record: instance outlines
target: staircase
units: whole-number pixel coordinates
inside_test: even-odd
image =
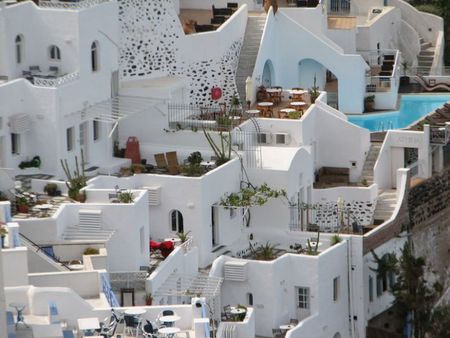
[[[417,75],[423,75],[421,76],[429,75],[433,61],[435,52],[435,50],[431,42],[426,42],[421,36],[420,40],[421,50],[418,56],[418,68]]]
[[[92,241],[101,242],[105,242],[109,240],[115,232],[112,230],[105,230],[94,227],[90,228],[85,226],[69,226],[62,235],[64,240],[91,242]]]
[[[386,190],[379,194],[376,207],[374,213],[374,224],[380,224],[389,219],[392,215],[394,211],[396,204],[397,197],[396,196],[397,193],[395,189],[391,190]]]
[[[369,187],[374,181],[373,174],[373,170],[374,166],[379,154],[382,144],[383,143],[376,143],[372,142],[362,170],[361,181],[365,181]]]
[[[256,14],[254,15],[249,15],[248,19],[242,48],[241,48],[238,66],[236,74],[236,83],[239,97],[241,101],[245,101],[246,97],[245,86],[245,82],[248,76],[252,76],[256,60],[259,50],[262,34],[266,19],[265,15]]]

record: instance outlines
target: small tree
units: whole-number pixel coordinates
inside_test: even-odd
[[[68,159],[60,160],[61,165],[67,178],[66,185],[68,189],[68,193],[69,197],[76,200],[80,200],[80,190],[87,185],[87,179],[85,175],[85,164],[83,151],[81,151],[81,166],[79,165],[77,156],[75,156],[75,169],[72,175],[67,160]]]
[[[220,145],[217,145],[214,141],[211,135],[203,128],[204,134],[214,153],[216,157],[216,165],[219,166],[229,161],[231,157],[231,132],[226,133],[229,135],[224,135],[222,131],[219,133],[220,139]]]
[[[415,257],[413,253],[412,243],[406,242],[402,250],[402,254],[398,262],[397,267],[398,271],[397,280],[392,291],[395,298],[394,304],[398,307],[400,314],[403,318],[411,317],[414,331],[415,338],[424,338],[430,321],[432,303],[434,298],[433,290],[429,287],[427,282],[424,277],[424,270],[426,263],[424,257]]]

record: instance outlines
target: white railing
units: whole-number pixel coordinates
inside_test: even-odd
[[[43,0],[39,1],[39,6],[45,8],[59,9],[78,10],[93,7],[102,3],[108,2],[111,0],[81,0],[72,2],[52,1],[53,0],[45,1],[41,1]]]
[[[34,77],[33,79],[33,83],[35,86],[44,87],[58,87],[74,81],[79,79],[79,73],[77,72],[73,72],[75,73],[70,73],[63,76],[54,78],[50,78]]]
[[[184,251],[186,253],[190,251],[192,249],[193,245],[193,237],[188,237],[188,239],[184,242],[180,244],[180,246]]]

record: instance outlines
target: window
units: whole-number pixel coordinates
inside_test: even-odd
[[[337,301],[339,297],[339,287],[340,277],[337,277],[333,279],[333,301]]]
[[[297,307],[303,309],[309,309],[310,307],[310,299],[309,288],[305,287],[298,287],[297,290],[298,300]]]
[[[247,302],[248,306],[253,306],[253,294],[251,293],[247,293]]]
[[[372,302],[373,302],[373,277],[371,276],[369,276],[369,301]]]
[[[91,44],[91,68],[93,72],[99,71],[98,70],[99,67],[98,62],[98,43],[99,42],[95,41]]]
[[[93,140],[95,141],[99,139],[100,137],[100,122],[96,120],[94,120],[93,123]]]
[[[74,140],[74,127],[71,127],[66,130],[66,135],[67,151],[71,151],[73,150]]]
[[[20,134],[12,133],[11,134],[11,153],[14,154],[20,154]]]
[[[171,213],[171,230],[175,232],[184,232],[183,219],[183,217],[180,211],[177,210],[173,210]]]
[[[16,61],[19,65],[22,61],[23,57],[23,49],[22,51],[23,45],[23,40],[24,40],[22,35],[17,35],[15,40],[16,56]]]
[[[56,61],[60,61],[61,59],[61,55],[59,47],[58,47],[55,45],[51,45],[49,48],[49,56],[51,60]]]
[[[144,227],[141,227],[140,230],[140,252],[143,253],[144,253],[145,248]]]
[[[376,283],[376,289],[377,297],[380,297],[382,295],[383,289],[383,278],[381,276],[377,276]]]

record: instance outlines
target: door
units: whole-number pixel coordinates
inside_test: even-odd
[[[89,161],[88,144],[89,130],[88,125],[89,127],[89,121],[84,121],[86,122],[81,123],[79,129],[79,138],[80,152],[83,152],[84,160],[84,161],[86,165]]]
[[[306,318],[310,315],[310,288],[308,287],[296,287],[296,301],[297,315],[297,319],[300,321]]]

